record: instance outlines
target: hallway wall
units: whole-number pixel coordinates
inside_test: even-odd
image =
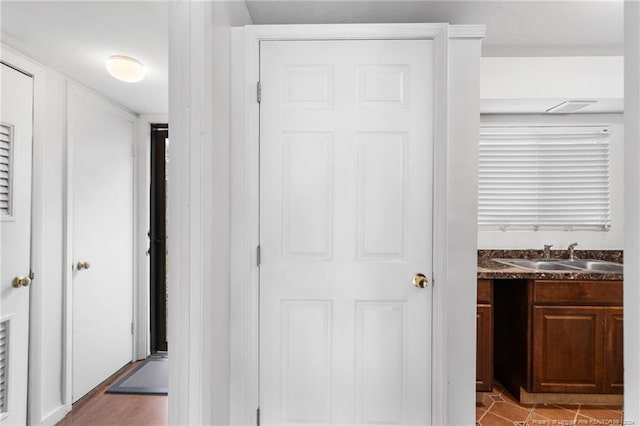
[[[230,82],[230,28],[252,23],[243,1],[224,1],[208,2],[186,1],[170,3],[169,72],[171,143],[169,169],[169,192],[170,216],[168,225],[169,315],[169,350],[171,354],[169,413],[169,424],[201,424],[224,425],[230,422],[230,325],[229,321],[230,263],[229,249],[231,240],[229,203],[223,200],[230,200],[230,153],[231,149],[230,110],[231,99]]]
[[[31,288],[32,305],[31,320],[31,332],[39,342],[31,348],[30,362],[35,363],[30,366],[30,421],[34,424],[52,425],[61,419],[71,406],[69,389],[65,386],[67,370],[65,352],[67,348],[65,285],[65,245],[66,231],[65,226],[66,144],[67,122],[67,95],[69,84],[103,99],[124,111],[131,112],[90,90],[83,88],[65,76],[3,44],[1,49],[44,72],[35,77],[43,81],[43,93],[36,92],[34,146],[34,158],[42,158],[41,162],[34,162],[35,168],[42,164],[42,168],[33,172],[41,174],[42,211],[33,215],[41,220],[37,227],[42,230],[42,246],[33,245],[41,261],[41,268],[34,264],[35,279]],[[34,304],[35,299],[42,302]],[[39,204],[34,202],[34,208]]]

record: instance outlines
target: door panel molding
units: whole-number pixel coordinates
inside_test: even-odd
[[[259,50],[261,40],[317,40],[321,39],[344,40],[375,39],[425,39],[434,41],[434,169],[433,276],[431,282],[436,282],[433,291],[432,424],[447,424],[447,413],[451,402],[448,395],[448,358],[450,349],[447,326],[452,295],[447,292],[448,256],[462,247],[449,247],[450,232],[456,229],[449,217],[448,194],[452,172],[449,168],[448,148],[450,125],[448,112],[450,99],[449,80],[449,39],[477,40],[477,52],[470,49],[469,53],[479,55],[479,41],[484,35],[484,26],[450,26],[446,24],[358,24],[354,25],[280,25],[249,26],[232,30],[232,51],[245,53],[232,56],[232,170],[237,171],[232,175],[231,224],[232,240],[231,253],[231,424],[249,424],[254,422],[259,399],[258,390],[258,303],[258,269],[256,265],[259,224],[259,105],[256,98],[257,84],[259,80]],[[469,292],[474,296],[469,301],[469,333],[475,333],[474,319],[475,292]],[[474,377],[469,378],[469,396],[473,395]],[[475,250],[475,231],[467,243]],[[464,93],[457,91],[455,100],[462,101]],[[468,287],[475,288],[475,272]],[[475,257],[463,259],[472,263],[475,271]],[[457,132],[458,137],[467,136],[471,133]],[[479,104],[476,118],[479,123]]]

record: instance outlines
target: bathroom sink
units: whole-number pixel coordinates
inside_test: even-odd
[[[505,264],[535,271],[549,271],[568,272],[566,271],[574,272],[581,271],[582,268],[569,265],[565,265],[560,263],[555,260],[541,260],[519,259],[492,259],[498,262]]]
[[[497,259],[492,260],[508,265],[536,271],[555,272],[599,272],[622,273],[624,265],[606,261],[591,259],[577,259],[573,260],[563,259]]]

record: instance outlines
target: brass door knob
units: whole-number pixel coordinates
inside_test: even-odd
[[[425,275],[420,273],[416,273],[413,277],[413,283],[416,288],[418,288],[422,289],[426,288],[428,284],[428,280],[426,276]]]
[[[30,285],[31,281],[32,280],[28,277],[21,276],[17,276],[13,279],[12,284],[15,288],[26,287]]]
[[[77,263],[76,268],[78,270],[89,269],[91,265],[90,264],[90,263],[85,261],[81,261]]]

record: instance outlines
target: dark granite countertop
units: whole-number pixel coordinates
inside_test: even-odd
[[[543,259],[543,250],[478,250],[478,258],[477,279],[542,279],[565,280],[602,280],[619,281],[623,279],[623,273],[584,272],[580,271],[572,272],[537,272],[496,262],[492,259]],[[623,264],[623,254],[621,250],[576,250],[575,254],[577,259],[593,259],[604,260]],[[551,250],[551,259],[566,259],[566,250]]]

